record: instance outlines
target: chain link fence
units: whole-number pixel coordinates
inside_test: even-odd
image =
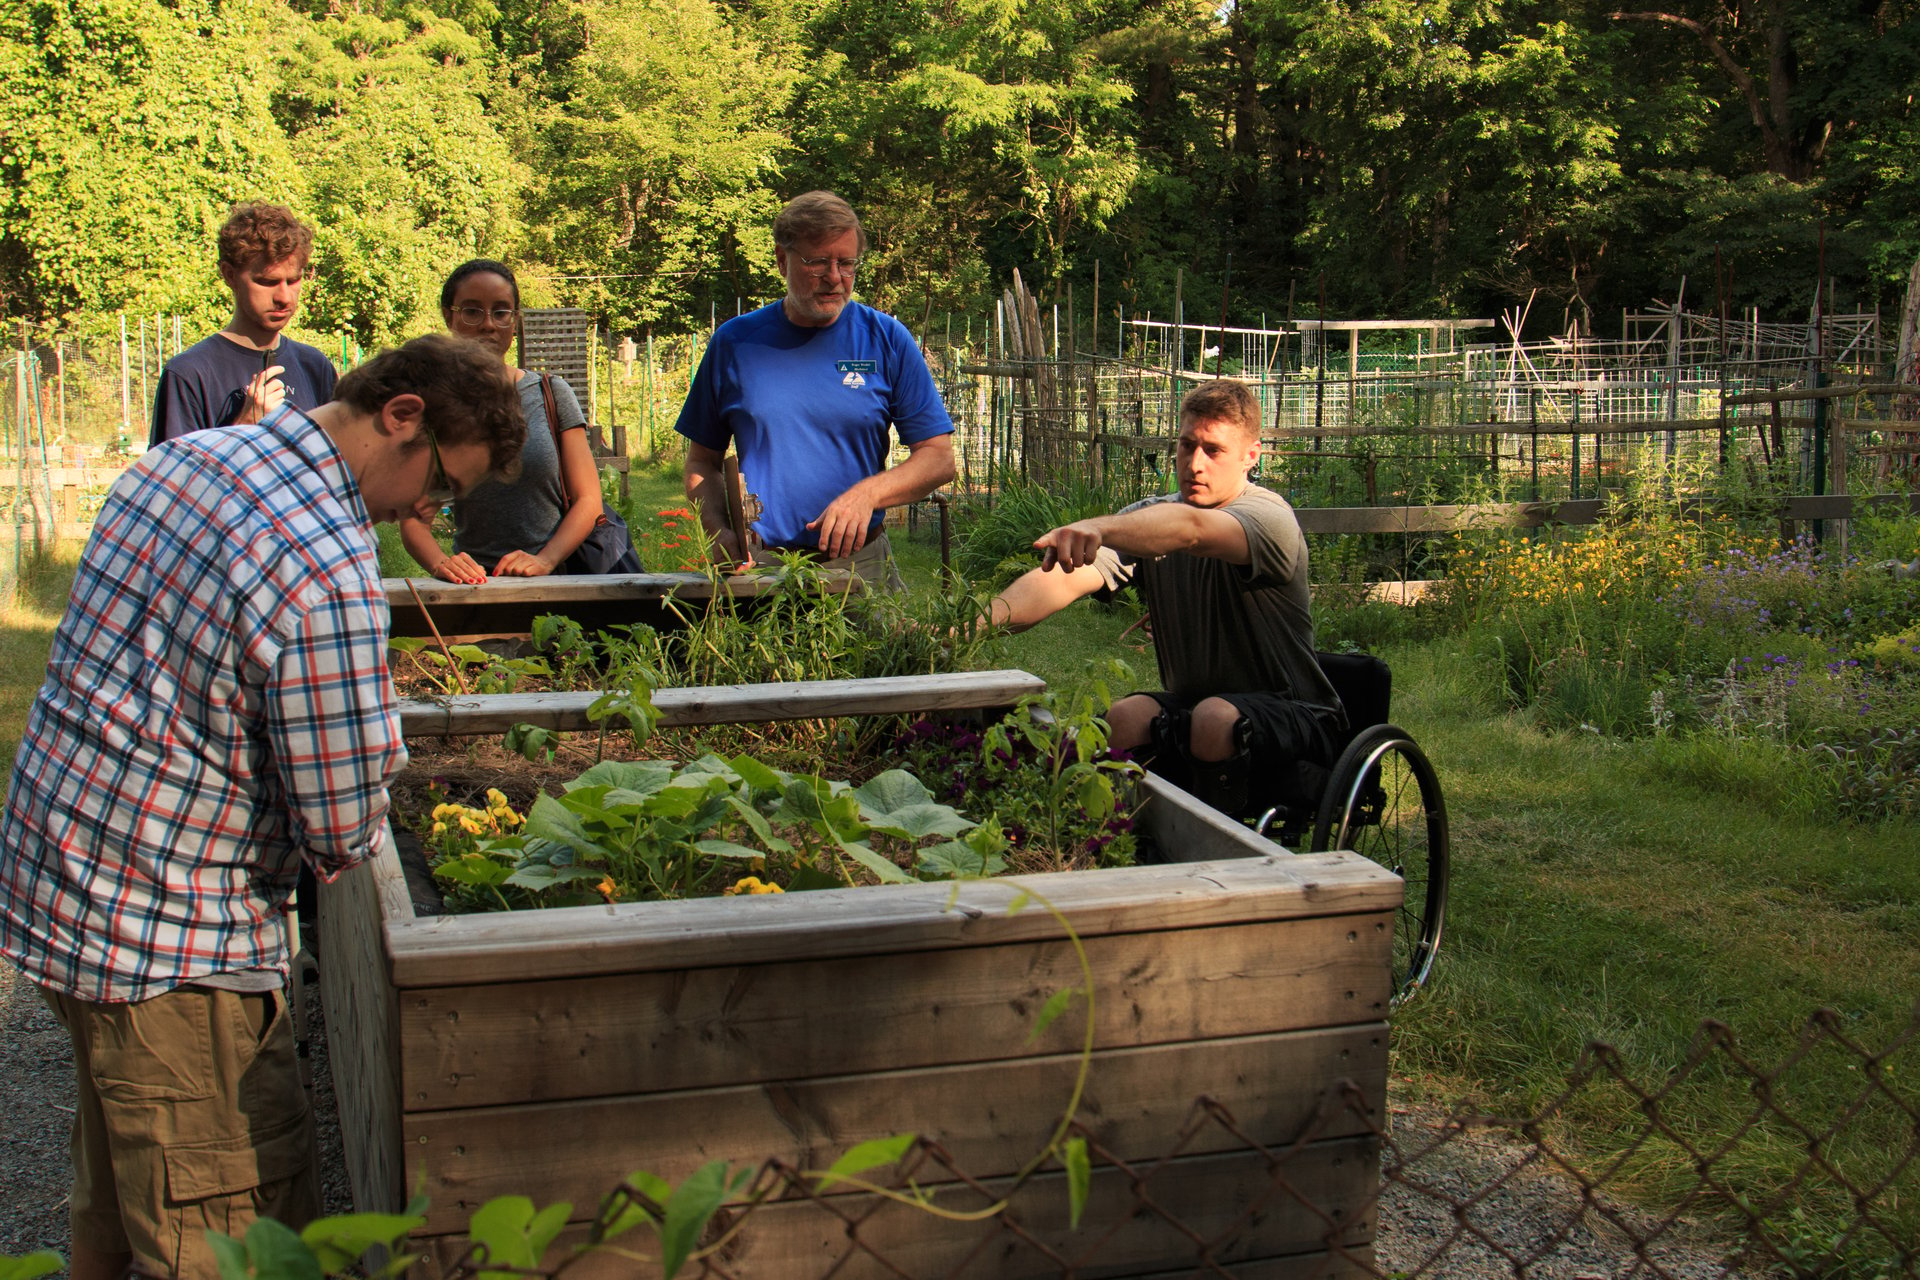
[[[1374,1277],[1656,1278],[1765,1277],[1846,1280],[1920,1276],[1920,1005],[1883,1048],[1860,1044],[1837,1011],[1814,1013],[1787,1056],[1768,1066],[1748,1056],[1725,1023],[1704,1022],[1687,1056],[1662,1082],[1635,1081],[1613,1047],[1592,1043],[1555,1099],[1525,1118],[1382,1108],[1349,1080],[1328,1084],[1313,1119],[1284,1147],[1259,1143],[1229,1110],[1207,1097],[1195,1098],[1175,1149],[1149,1163],[1130,1162],[1102,1144],[1099,1116],[1071,1126],[1089,1156],[1081,1181],[1087,1225],[1072,1226],[1070,1171],[1051,1161],[1015,1184],[978,1182],[935,1140],[915,1138],[881,1180],[825,1182],[820,1174],[771,1158],[740,1180],[697,1234],[684,1231],[680,1275],[707,1277],[1091,1277],[1095,1276]],[[657,1224],[613,1239],[629,1275],[673,1236],[678,1205],[642,1177],[620,1186],[570,1241],[587,1245],[636,1220]],[[1640,1118],[1606,1156],[1584,1154],[1579,1136],[1584,1100],[1597,1091],[1625,1098]],[[1706,1078],[1745,1082],[1747,1109],[1715,1128],[1684,1101],[1690,1087]],[[1820,1059],[1835,1059],[1857,1088],[1810,1104],[1794,1082]],[[443,1241],[442,1274],[470,1278],[498,1268],[481,1246]],[[579,1253],[536,1275],[600,1274],[609,1253]],[[1649,1196],[1650,1169],[1665,1169],[1664,1189]],[[1355,1186],[1351,1167],[1374,1168],[1379,1172]]]

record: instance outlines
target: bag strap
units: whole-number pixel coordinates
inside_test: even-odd
[[[565,465],[563,460],[560,430],[557,423],[557,406],[549,374],[541,370],[538,374],[541,386],[548,427],[553,438],[556,452],[556,462],[563,502],[563,510],[572,506],[572,497],[568,490]]]

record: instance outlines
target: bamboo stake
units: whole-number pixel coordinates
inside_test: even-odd
[[[466,697],[470,693],[460,669],[415,584],[412,578],[406,580],[409,591],[427,623],[434,638],[447,662],[457,687],[462,695]]]

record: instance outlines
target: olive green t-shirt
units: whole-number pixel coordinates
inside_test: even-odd
[[[1290,504],[1273,492],[1250,483],[1242,494],[1220,509],[1236,518],[1246,531],[1252,562],[1242,567],[1220,559],[1178,553],[1138,560],[1103,547],[1095,560],[1110,592],[1131,581],[1139,588],[1150,610],[1161,681],[1167,691],[1191,700],[1222,693],[1270,692],[1340,714],[1340,701],[1315,660],[1306,542]],[[1157,503],[1181,501],[1177,495],[1162,495],[1125,508],[1131,512]]]

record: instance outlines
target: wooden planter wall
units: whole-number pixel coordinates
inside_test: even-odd
[[[396,637],[431,637],[434,626],[449,643],[496,637],[525,636],[538,615],[563,613],[581,624],[587,631],[643,623],[662,630],[680,627],[682,611],[703,612],[715,599],[714,583],[703,573],[649,573],[632,575],[575,575],[540,578],[495,578],[478,585],[452,584],[429,578],[390,578],[382,580],[391,615],[390,634]],[[721,579],[721,592],[738,601],[754,600],[773,592],[781,582],[778,569]],[[822,589],[842,592],[860,589],[850,574],[823,574]]]
[[[1036,906],[1008,913],[1020,886],[1046,896],[1085,946],[1095,977],[1095,1056],[1080,1117],[1120,1160],[1146,1164],[1170,1153],[1198,1095],[1216,1098],[1257,1142],[1283,1148],[1308,1126],[1329,1083],[1350,1078],[1377,1104],[1385,1091],[1389,945],[1402,882],[1356,854],[1290,856],[1152,777],[1141,821],[1162,847],[1203,861],[965,883],[883,887],[771,896],[416,919],[392,853],[322,888],[323,986],[356,1208],[391,1211],[423,1183],[433,1203],[421,1244],[439,1267],[452,1262],[473,1208],[501,1193],[573,1203],[576,1237],[602,1195],[635,1169],[677,1180],[711,1159],[756,1166],[769,1157],[820,1170],[858,1142],[908,1131],[939,1139],[965,1173],[994,1189],[1040,1150],[1067,1100],[1086,1023],[1079,1008],[1030,1040],[1035,1015],[1052,993],[1081,979],[1062,920]],[[1359,1117],[1348,1116],[1288,1161],[1283,1174],[1320,1212],[1273,1188],[1266,1159],[1217,1126],[1207,1129],[1147,1186],[1156,1205],[1216,1244],[1211,1257],[1268,1280],[1364,1274],[1325,1252],[1326,1214],[1341,1223],[1357,1258],[1370,1256],[1378,1146]],[[1193,1268],[1194,1241],[1140,1205],[1126,1174],[1096,1163],[1086,1220],[1070,1232],[1063,1174],[1045,1172],[1016,1195],[1010,1211],[1032,1237],[1080,1264],[1078,1276],[1145,1275]],[[998,1227],[954,1223],[843,1191],[833,1201],[863,1219],[858,1238],[911,1276],[1058,1276],[1061,1264]],[[850,1248],[843,1219],[803,1199],[761,1206],[737,1238],[727,1266],[733,1275],[814,1280]],[[836,1275],[890,1274],[859,1252]],[[609,1261],[596,1274],[649,1274],[629,1261]],[[943,1205],[978,1207],[979,1194],[959,1188]]]

